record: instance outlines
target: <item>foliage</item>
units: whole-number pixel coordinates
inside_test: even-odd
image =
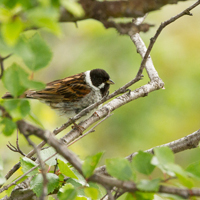
[[[53,51],[43,37],[43,32],[49,32],[59,37],[62,35],[62,30],[58,22],[60,15],[60,6],[64,6],[71,15],[78,17],[83,16],[83,10],[76,1],[52,0],[47,0],[43,1],[39,0],[34,1],[28,0],[2,0],[0,3],[0,19],[1,23],[0,36],[0,56],[3,57],[9,55],[15,56],[22,61],[21,64],[14,61],[6,66],[3,74],[2,81],[4,88],[15,98],[8,100],[1,100],[0,104],[5,108],[5,112],[0,111],[0,125],[2,133],[6,136],[11,136],[16,130],[17,126],[16,122],[21,119],[28,117],[38,124],[41,125],[31,112],[30,102],[20,98],[27,89],[40,89],[44,88],[45,84],[34,79],[34,74],[48,66],[52,59],[53,55]],[[175,162],[175,158],[172,150],[167,147],[154,148],[154,155],[141,151],[134,156],[131,162],[124,158],[119,157],[106,159],[105,163],[106,169],[108,174],[124,183],[135,183],[135,189],[132,193],[126,192],[124,197],[126,200],[141,199],[154,199],[156,195],[160,195],[160,199],[180,199],[177,196],[164,194],[162,195],[158,194],[161,185],[167,185],[190,189],[199,185],[200,177],[200,161],[190,164],[186,169]],[[72,167],[70,163],[63,159],[55,159],[55,156],[44,163],[48,169],[46,175],[48,181],[47,185],[48,199],[53,200],[51,194],[56,193],[59,200],[65,199],[76,200],[99,199],[103,197],[105,193],[100,185],[89,181],[98,165],[103,154],[102,152],[89,156],[84,159],[82,166],[82,174]],[[21,169],[24,175],[30,170],[30,172],[16,183],[17,185],[31,176],[30,187],[38,197],[41,195],[43,186],[43,178],[38,164],[27,157],[20,158]],[[41,158],[44,161],[56,152],[53,148],[48,148],[41,151]],[[125,109],[125,116],[122,120],[119,115],[119,123],[115,123],[115,128],[120,128],[120,123],[131,120]],[[3,174],[3,163],[0,158],[0,184],[4,184],[6,181]],[[125,132],[131,133],[137,131],[138,126],[134,126],[129,130],[124,127]],[[145,111],[147,105],[142,105],[137,112]],[[160,172],[159,178],[153,178],[155,170]],[[8,197],[14,188],[12,185],[7,191]],[[181,98],[179,106],[181,110],[184,99],[185,98]],[[82,66],[82,61],[77,60],[78,64]],[[113,137],[114,130],[108,137]],[[113,65],[117,65],[117,61],[113,61]],[[102,58],[100,65],[105,63]],[[169,97],[169,102],[172,102],[171,97]],[[102,52],[107,51],[103,48]],[[34,166],[35,170],[31,170]],[[139,119],[135,118],[136,122]]]
[[[96,155],[92,156],[88,156],[85,160],[82,167],[83,173],[87,179],[88,178],[92,175],[92,174],[96,167],[103,153],[97,153]]]
[[[193,186],[195,179],[199,181],[199,174],[198,170],[199,166],[199,161],[190,165],[185,169],[183,169],[178,165],[174,163],[173,154],[168,147],[155,148],[155,154],[153,157],[151,154],[140,151],[138,153],[131,162],[123,158],[113,158],[106,160],[106,168],[110,175],[125,181],[133,180],[136,184],[135,193],[127,193],[126,200],[139,199],[154,199],[154,195],[159,191],[160,186],[164,184],[177,185],[180,187],[186,187],[190,188]],[[101,187],[96,184],[87,183],[87,178],[86,180],[72,167],[64,160],[57,159],[58,167],[56,173],[50,172],[50,171],[46,174],[48,181],[47,189],[49,194],[55,190],[59,190],[58,194],[58,199],[99,199],[101,196]],[[36,169],[30,172],[27,176],[34,176],[30,183],[31,187],[37,196],[41,196],[43,180],[42,175],[37,167]],[[92,176],[92,171],[94,171],[97,163],[102,154],[101,152],[97,154],[86,158],[86,160],[84,164],[85,178]],[[25,157],[21,160],[22,172],[26,172],[36,165],[33,161]],[[153,165],[153,169],[160,169],[163,175],[163,178],[150,179],[153,172],[152,167]],[[143,163],[146,166],[141,170],[139,166]],[[170,199],[177,199],[177,197],[172,195]],[[49,158],[48,154],[42,158],[44,159]],[[140,174],[144,174],[143,178],[140,178]],[[170,175],[167,178],[166,173]],[[147,158],[147,161],[142,159]]]

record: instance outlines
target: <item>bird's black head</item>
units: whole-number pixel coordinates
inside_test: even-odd
[[[114,84],[114,83],[110,78],[110,77],[106,71],[102,69],[94,69],[90,71],[90,76],[92,83],[94,86],[99,88],[102,94],[102,96],[105,96],[107,93],[109,89],[110,85],[110,84]]]

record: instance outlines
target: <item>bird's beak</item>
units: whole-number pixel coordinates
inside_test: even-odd
[[[110,78],[107,82],[106,80],[106,83],[111,84],[115,84]]]

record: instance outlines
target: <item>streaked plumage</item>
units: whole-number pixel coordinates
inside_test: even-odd
[[[38,91],[30,90],[26,91],[21,97],[26,98],[37,99],[45,103],[57,111],[62,115],[66,115],[67,117],[71,117],[75,115],[85,108],[94,103],[102,99],[107,93],[111,84],[115,84],[110,78],[106,71],[102,69],[95,69],[93,70],[84,72],[58,80],[53,81],[49,83],[47,83],[46,87],[42,90]],[[11,95],[7,93],[2,98],[6,99],[7,98],[11,98]]]

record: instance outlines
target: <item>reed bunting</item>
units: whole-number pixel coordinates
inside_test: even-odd
[[[110,84],[114,84],[110,77],[106,71],[102,69],[95,69],[84,72],[58,80],[56,80],[46,84],[46,87],[42,90],[39,91],[29,90],[19,97],[22,98],[26,98],[37,99],[45,103],[55,110],[59,112],[60,115],[63,115],[69,118],[74,116],[87,107],[92,104],[97,102],[103,98],[108,92]],[[11,94],[7,93],[1,98],[5,99],[12,98]]]

